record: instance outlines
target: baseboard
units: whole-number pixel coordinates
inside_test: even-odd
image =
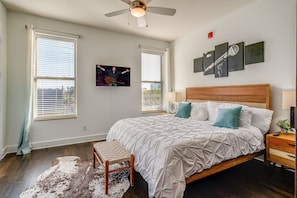
[[[0,161],[6,156],[7,152],[7,147],[4,147],[0,152]]]
[[[67,145],[83,143],[88,142],[97,141],[106,139],[107,133],[103,133],[105,134],[99,134],[93,135],[83,136],[68,138],[58,139],[46,141],[33,142],[31,143],[32,149],[32,150],[36,150],[41,149],[55,147]],[[15,153],[17,149],[17,145],[11,145],[7,147],[5,156],[8,153]]]
[[[106,139],[107,134],[99,134],[95,135],[84,136],[69,138],[59,139],[48,141],[32,142],[32,150],[42,149],[46,148],[62,146],[67,145],[82,143],[88,142],[97,141],[101,140]]]

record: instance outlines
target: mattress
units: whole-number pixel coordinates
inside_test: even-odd
[[[107,141],[116,140],[127,149],[135,155],[135,170],[141,174],[148,184],[149,193],[149,197],[182,197],[186,186],[185,179],[194,174],[209,168],[223,161],[263,150],[265,148],[263,135],[258,128],[251,126],[247,128],[240,127],[236,129],[223,128],[212,126],[211,122],[207,121],[200,121],[189,119],[178,118],[171,115],[161,115],[159,116],[154,116],[130,118],[120,120],[113,125],[107,135]]]

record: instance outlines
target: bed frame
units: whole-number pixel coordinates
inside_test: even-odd
[[[243,104],[248,106],[255,107],[270,109],[270,84],[255,84],[253,85],[224,86],[204,87],[196,87],[186,88],[186,101],[193,101],[191,102],[200,101],[208,101],[231,102]],[[237,158],[225,161],[201,172],[193,175],[186,179],[186,183],[190,183],[203,178],[227,169],[243,163],[253,159],[257,156],[263,154],[264,150],[260,152],[246,155],[238,157]]]

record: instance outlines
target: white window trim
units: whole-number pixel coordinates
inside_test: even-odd
[[[80,37],[72,36],[70,33],[68,37],[66,34],[61,35],[61,34],[50,31],[45,32],[42,30],[35,29],[34,42],[34,62],[33,69],[34,67],[33,86],[34,91],[33,104],[33,120],[38,121],[47,120],[51,120],[68,119],[77,118],[78,113],[77,110],[78,97],[77,96],[77,38],[79,38]],[[46,38],[55,39],[63,41],[73,41],[75,45],[74,50],[74,76],[73,78],[69,77],[55,77],[45,76],[39,77],[41,76],[36,76],[37,70],[37,38]],[[58,115],[50,115],[38,116],[36,111],[37,111],[36,105],[37,105],[36,97],[37,95],[37,79],[47,79],[68,80],[74,80],[75,94],[75,113],[66,115],[62,114]]]
[[[146,113],[154,113],[163,112],[163,99],[164,101],[163,92],[163,70],[164,60],[163,60],[165,55],[166,49],[161,49],[145,46],[143,46],[139,45],[139,46],[141,49],[141,54],[144,53],[158,55],[160,55],[160,81],[143,81],[141,78],[141,84],[144,83],[160,83],[161,95],[161,109],[151,110],[142,110],[142,104],[141,107],[141,112],[145,114]]]

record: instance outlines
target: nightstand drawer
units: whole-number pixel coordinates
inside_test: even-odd
[[[294,154],[282,151],[271,148],[269,150],[269,154],[272,155],[280,157],[286,159],[290,160],[295,161],[295,156]]]
[[[282,151],[287,152],[293,154],[295,154],[295,143],[294,141],[282,140],[283,139],[270,138],[269,143],[269,148],[271,148]]]
[[[290,153],[285,152],[273,149],[269,149],[269,156],[267,156],[268,160],[276,163],[279,164],[283,165],[290,168],[295,169],[295,155],[294,155]]]

